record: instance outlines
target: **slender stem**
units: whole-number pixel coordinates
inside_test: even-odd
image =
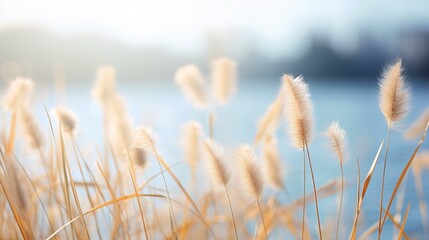
[[[169,190],[167,186],[166,180],[163,171],[159,157],[158,152],[155,150],[154,152],[161,172],[162,174],[164,184],[169,201],[170,209],[170,224],[173,236],[175,236],[175,239],[177,239],[176,231],[174,229],[176,225],[175,222],[175,215],[173,209],[170,195]],[[155,149],[154,147],[153,145],[153,149]]]
[[[385,173],[386,169],[387,159],[389,148],[390,143],[391,129],[390,124],[388,127],[388,140],[385,153],[383,168],[382,181],[381,193],[380,200],[379,220],[378,225],[378,240],[380,240],[381,236],[381,231],[382,231],[381,227],[382,219],[382,213],[383,203],[384,191]]]
[[[344,184],[344,179],[343,168],[342,164],[340,164],[341,172],[341,189],[340,200],[338,216],[337,222],[336,239],[338,240],[339,227],[340,223],[341,214],[343,198]]]
[[[319,236],[320,240],[324,239],[323,238],[322,235],[321,224],[320,220],[318,203],[317,192],[315,181],[314,174],[313,170],[310,156],[308,146],[306,139],[307,138],[304,138],[304,142],[306,146],[306,148],[308,159],[311,175],[312,179],[313,189],[315,201],[316,208],[316,212],[318,223]]]
[[[258,206],[262,222],[264,229],[265,238],[268,240],[268,236],[266,231],[266,227],[262,211],[259,200],[259,198],[256,199]]]
[[[301,235],[301,239],[304,239],[305,227],[305,219],[306,201],[306,160],[305,149],[303,146],[303,200],[302,217]]]
[[[148,231],[146,226],[146,222],[144,216],[143,210],[141,205],[139,197],[136,197],[140,213],[140,215],[144,229],[145,236],[147,240],[149,240],[148,234],[147,231]],[[129,169],[131,178],[132,180],[133,188],[135,192],[136,196],[138,196],[138,193],[136,185],[136,181],[135,177],[134,170],[132,163],[131,164],[131,168]],[[131,158],[130,161],[132,162]]]
[[[214,137],[214,113],[212,112],[210,112],[209,117],[209,127],[210,139],[213,139]]]
[[[238,236],[235,220],[235,219],[232,206],[230,198],[226,185],[225,186],[224,185],[225,189],[225,190],[228,200],[230,211],[233,223],[235,234],[237,240],[239,239]]]

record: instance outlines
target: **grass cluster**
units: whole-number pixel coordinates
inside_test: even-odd
[[[12,81],[3,97],[4,118],[0,139],[0,239],[7,239],[201,239],[266,239],[287,236],[297,239],[353,239],[382,238],[384,225],[391,224],[395,228],[394,239],[409,239],[405,226],[411,206],[403,210],[401,205],[392,211],[394,200],[403,194],[402,184],[408,171],[412,169],[419,201],[419,209],[425,232],[429,227],[421,170],[429,168],[429,153],[419,150],[425,138],[429,122],[429,111],[424,112],[403,134],[408,139],[421,138],[417,146],[404,161],[400,176],[387,175],[389,168],[389,150],[391,132],[407,114],[410,95],[409,85],[404,79],[400,60],[386,69],[379,82],[379,107],[386,120],[386,141],[381,142],[369,169],[360,169],[358,159],[350,159],[352,149],[347,143],[347,132],[334,120],[324,134],[338,160],[341,177],[322,185],[315,178],[312,162],[319,157],[311,152],[314,130],[313,108],[309,87],[302,76],[284,75],[276,98],[259,121],[253,143],[244,143],[231,151],[226,151],[214,134],[215,121],[210,109],[216,105],[226,104],[234,93],[237,74],[236,62],[226,57],[213,61],[209,83],[196,65],[186,65],[176,72],[175,81],[189,101],[197,108],[204,108],[209,114],[209,129],[203,129],[202,124],[191,120],[183,125],[181,145],[186,162],[173,162],[178,159],[164,159],[156,134],[146,126],[135,127],[126,109],[124,99],[115,89],[115,70],[111,67],[100,67],[91,93],[103,113],[104,142],[93,150],[97,158],[89,158],[76,139],[77,116],[67,107],[58,107],[51,111],[45,108],[44,114],[49,123],[50,131],[43,131],[34,117],[32,98],[34,81],[20,77]],[[275,197],[287,193],[282,157],[279,151],[278,141],[288,143],[302,152],[302,161],[293,161],[303,166],[302,178],[292,183],[303,187],[302,196],[292,196],[290,201],[281,201]],[[355,209],[348,209],[354,216],[353,225],[347,226],[341,222],[343,193],[345,188],[343,166],[348,162],[355,164],[357,183]],[[359,216],[366,205],[365,198],[372,179],[381,177],[379,218],[369,229],[363,229]],[[319,202],[335,194],[339,197],[335,225],[323,220],[319,214]],[[190,183],[184,181],[174,172],[178,163],[189,166]],[[276,132],[280,123],[287,125],[289,140],[277,139]],[[397,179],[393,192],[386,192],[383,185],[387,177]],[[158,169],[156,174],[149,175],[144,171],[149,162]],[[307,214],[317,217],[317,226],[308,225]],[[384,168],[381,176],[373,176],[376,166]],[[268,187],[275,189],[276,194],[266,195],[263,190]],[[315,204],[315,212],[306,211],[306,206]],[[307,180],[311,180],[312,190],[305,189]],[[90,121],[82,116],[82,121]]]

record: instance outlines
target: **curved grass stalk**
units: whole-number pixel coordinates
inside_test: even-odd
[[[391,134],[391,128],[389,124],[388,129],[388,137],[385,154],[383,166],[382,181],[381,193],[380,200],[379,220],[378,229],[378,240],[380,240],[381,234],[381,223],[383,204],[384,191],[385,175],[387,160],[388,153],[389,149]]]
[[[305,227],[305,219],[306,201],[306,159],[305,150],[303,146],[302,150],[303,148],[303,199],[302,216],[301,234],[301,238],[304,239]]]
[[[264,232],[266,240],[268,240],[268,237],[266,229],[266,225],[264,219],[264,218],[260,204],[259,198],[256,198],[257,203],[258,205],[259,211],[261,218],[262,223],[264,228]]]
[[[344,185],[344,177],[343,168],[342,164],[340,164],[341,172],[341,187],[340,200],[338,216],[337,221],[336,238],[334,238],[338,240],[339,229],[341,216],[342,206],[343,199]]]
[[[316,212],[318,223],[319,239],[322,240],[323,238],[321,227],[321,223],[320,220],[318,203],[317,192],[315,181],[314,174],[312,166],[311,159],[307,142],[305,136],[304,138],[304,142],[306,147],[305,147],[307,154],[309,165],[312,179],[314,198],[315,198]]]
[[[415,157],[416,156],[418,151],[423,143],[426,137],[427,131],[429,126],[429,122],[428,122],[425,129],[423,134],[417,146],[412,155],[403,169],[399,178],[396,184],[389,201],[388,206],[386,209],[386,215],[385,213],[382,223],[381,221],[381,226],[380,231],[382,231],[385,222],[389,212],[391,206],[398,190],[398,189],[402,182]]]
[[[226,185],[225,186],[225,190],[227,197],[229,205],[231,215],[233,223],[235,235],[237,240],[239,239],[238,235],[237,230],[235,219],[232,206],[230,198]]]
[[[109,206],[113,204],[118,204],[123,201],[128,200],[135,198],[142,197],[148,197],[153,198],[168,199],[168,197],[160,194],[130,194],[132,195],[127,195],[110,200],[106,202],[100,204],[92,208],[83,214],[83,216],[96,211],[105,207]],[[46,239],[48,240],[53,239],[56,235],[68,226],[81,218],[78,216],[69,221],[59,228]],[[185,209],[191,213],[207,226],[208,226],[204,219],[200,217],[198,213],[195,212],[184,204],[176,200],[172,199],[169,199],[173,202],[181,206]],[[211,233],[213,234],[212,230]]]

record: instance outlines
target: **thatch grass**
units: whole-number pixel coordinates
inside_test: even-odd
[[[96,158],[90,159],[75,136],[78,119],[68,108],[56,108],[57,126],[45,105],[46,118],[49,123],[48,135],[41,130],[30,101],[34,86],[32,80],[20,78],[12,82],[3,99],[5,118],[0,137],[0,239],[87,239],[91,238],[134,239],[275,239],[284,234],[299,239],[323,238],[328,239],[339,238],[340,227],[348,233],[350,239],[380,237],[387,220],[397,231],[397,238],[409,239],[411,234],[406,232],[406,223],[412,208],[417,207],[410,203],[404,212],[400,206],[396,212],[404,218],[396,218],[389,212],[396,197],[405,194],[406,188],[399,189],[412,166],[419,202],[419,209],[423,224],[428,222],[421,172],[429,167],[429,154],[420,154],[419,150],[424,142],[428,126],[426,111],[407,132],[407,139],[419,135],[421,139],[403,168],[400,176],[385,175],[389,170],[386,166],[391,129],[407,112],[408,85],[403,82],[400,61],[385,73],[381,83],[380,108],[386,119],[388,128],[387,146],[381,143],[365,178],[361,184],[359,160],[356,159],[357,180],[356,209],[346,212],[353,216],[353,224],[340,223],[345,211],[341,211],[343,190],[351,184],[344,180],[343,166],[348,156],[345,141],[345,131],[334,124],[328,129],[328,136],[341,168],[341,179],[316,185],[312,160],[322,160],[318,154],[309,151],[309,143],[314,140],[314,121],[309,89],[302,77],[284,76],[282,88],[264,116],[260,118],[253,145],[243,144],[236,155],[220,152],[215,134],[215,115],[213,109],[207,109],[209,129],[202,129],[203,124],[190,120],[184,127],[182,145],[187,161],[171,164],[164,158],[153,132],[144,126],[136,128],[127,112],[124,100],[115,89],[115,70],[111,67],[101,67],[92,94],[101,107],[104,131],[103,146],[95,148]],[[213,62],[211,74],[213,92],[196,65],[189,65],[176,72],[176,81],[195,107],[225,105],[233,96],[237,79],[237,64],[230,59],[222,58]],[[282,114],[289,128],[290,138],[293,146],[302,150],[304,166],[304,193],[299,197],[285,191],[290,183],[283,180],[284,158],[278,148],[287,142],[275,137]],[[381,190],[380,215],[378,221],[366,229],[359,221],[362,212],[370,203],[364,202],[383,148],[385,152],[382,177],[397,179],[387,205],[383,205],[384,185]],[[319,216],[318,203],[337,194],[341,196],[336,218],[336,226],[323,216]],[[318,226],[311,226],[306,220],[306,206],[315,204]],[[189,183],[178,176],[175,167],[189,165],[191,178]],[[313,188],[309,194],[305,190],[307,160],[310,168]],[[153,158],[159,170],[148,177],[145,168]],[[205,162],[208,166],[209,174],[199,174],[199,166]],[[26,161],[35,161],[40,169],[32,172]],[[275,189],[269,195],[264,191],[265,183]],[[281,195],[288,195],[292,200],[280,201]],[[213,184],[204,186],[210,176]],[[300,178],[294,184],[301,188]],[[81,121],[89,121],[82,116]],[[341,183],[341,193],[337,188]]]

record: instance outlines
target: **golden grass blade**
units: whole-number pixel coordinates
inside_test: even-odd
[[[78,209],[79,215],[81,218],[85,231],[87,238],[90,239],[90,236],[88,228],[84,217],[83,218],[82,210],[77,192],[76,193],[76,188],[74,184],[72,175],[66,151],[63,137],[61,127],[60,128],[60,139],[61,143],[62,155],[63,161],[66,166],[67,175],[69,178],[69,182],[72,189],[73,196],[75,200],[76,205]]]
[[[49,227],[52,232],[53,230],[53,226],[46,208],[40,197],[40,196],[34,183],[31,179],[27,172],[24,168],[19,161],[15,161],[19,167],[20,167],[27,179],[29,181],[32,188],[41,206],[44,213],[45,214],[48,221]]]
[[[15,205],[11,200],[11,196],[10,196],[7,188],[5,184],[4,185],[5,180],[1,174],[0,177],[0,184],[1,186],[7,202],[8,202],[9,206],[10,207],[15,221],[20,231],[21,235],[23,238],[24,239],[28,239],[31,237],[27,235],[27,229],[25,225],[25,224],[21,218]]]
[[[322,186],[317,189],[318,195],[318,199],[322,199],[330,196],[336,193],[337,191],[338,180],[333,180],[329,182]],[[303,196],[298,199],[297,199],[288,205],[289,208],[293,209],[297,209],[297,207],[303,205],[304,203],[303,199],[304,199],[304,196]],[[307,194],[306,194],[305,198],[307,199],[305,203],[308,204],[312,203],[315,199],[310,197],[314,195],[314,194],[315,193],[311,192]]]
[[[11,118],[11,123],[9,136],[8,141],[6,145],[6,152],[5,150],[6,156],[8,156],[12,153],[14,145],[14,143],[16,132],[16,111],[14,111]]]
[[[356,216],[360,203],[360,197],[361,181],[360,164],[358,158],[356,159],[357,171],[357,187],[356,198],[357,196],[356,205],[356,210],[355,214]]]
[[[124,232],[128,237],[128,239],[130,235],[128,231],[128,227],[127,226],[123,220],[121,212],[122,212],[119,203],[116,203],[115,205],[117,212],[113,217],[115,217],[115,221],[119,221],[119,223],[123,226],[122,229]],[[113,199],[116,199],[116,195],[105,174],[99,162],[97,160],[97,165],[99,170],[101,173],[108,188],[110,194]],[[115,231],[114,231],[111,233],[111,237],[114,237],[115,235]]]
[[[144,229],[144,231],[146,239],[149,239],[148,234],[148,232],[145,219],[144,216],[143,211],[139,198],[137,198],[139,209],[139,211],[141,218]],[[138,194],[136,186],[136,180],[133,172],[131,171],[134,171],[130,169],[129,171],[132,179],[133,188],[135,192],[136,196]]]
[[[404,229],[408,216],[410,208],[410,204],[409,202],[405,213],[404,218],[402,222],[401,227],[398,234],[398,240],[401,240],[402,238],[403,232],[404,234]]]
[[[378,219],[374,224],[363,233],[358,239],[361,240],[365,240],[370,239],[370,237],[378,228]],[[398,223],[390,213],[388,213],[388,216],[389,218],[397,229],[399,229],[401,228],[401,224]],[[410,237],[404,232],[403,231],[403,236],[406,240],[410,240]],[[385,209],[382,210],[385,212]]]
[[[116,198],[113,199],[98,205],[92,208],[83,214],[84,216],[91,213],[103,208],[109,206],[113,204],[118,204],[121,202],[135,198],[140,197],[144,197],[155,198],[164,199],[168,200],[168,197],[164,195],[160,194],[140,194],[136,195],[134,194],[130,194],[132,195],[127,195]],[[172,199],[171,198],[172,202],[173,202],[184,208],[184,209],[188,211],[196,217],[203,223],[207,226],[208,226],[208,224],[204,219],[200,217],[198,213],[189,208],[184,204],[176,200]],[[77,216],[69,221],[58,229],[47,238],[47,240],[49,240],[53,238],[60,232],[68,226],[79,219],[80,219],[80,216]]]
[[[402,182],[416,155],[420,147],[424,141],[426,136],[429,125],[429,121],[426,126],[425,130],[417,146],[412,155],[408,161],[406,165],[403,169],[399,178],[396,184],[389,201],[387,208],[386,207],[386,212],[389,212],[391,206],[398,190],[398,189]],[[385,214],[381,226],[381,230],[380,228],[381,231],[383,227],[387,217],[387,214]]]
[[[350,238],[352,240],[356,239],[356,235],[358,219],[360,212],[362,204],[362,202],[365,196],[367,190],[372,178],[373,174],[374,171],[380,155],[384,142],[385,141],[382,141],[375,157],[366,177],[362,188],[362,192],[359,198],[358,203],[357,211],[356,212],[352,230]]]

